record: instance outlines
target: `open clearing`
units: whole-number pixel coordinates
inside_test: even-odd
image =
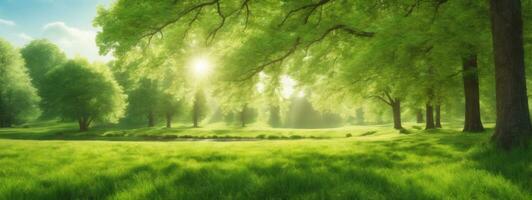
[[[410,134],[401,134],[384,126],[368,126],[321,130],[259,129],[253,132],[253,128],[236,130],[232,141],[216,140],[206,138],[190,141],[175,138],[158,141],[138,141],[148,136],[134,137],[141,132],[169,135],[172,129],[135,129],[125,131],[127,136],[103,136],[110,131],[94,131],[77,136],[67,130],[75,130],[75,125],[42,123],[40,127],[3,129],[0,134],[0,199],[532,199],[532,155],[528,149],[519,149],[506,153],[492,149],[488,143],[491,129],[485,133],[473,134],[462,133],[455,129],[445,129],[430,131],[410,129]],[[217,133],[221,136],[233,134],[212,128],[189,131],[183,128],[172,134],[208,136]],[[275,138],[256,138],[260,134],[286,136]],[[255,137],[255,140],[238,141],[237,137]],[[290,135],[298,134],[304,138],[291,139]],[[353,137],[345,137],[350,132]],[[126,141],[127,137],[136,141]]]

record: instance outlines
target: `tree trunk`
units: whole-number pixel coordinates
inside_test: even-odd
[[[482,132],[484,129],[482,124],[480,112],[479,84],[477,66],[477,54],[472,54],[467,57],[463,57],[463,81],[464,85],[465,107],[465,119],[463,132]]]
[[[147,119],[148,117],[148,127],[154,127],[155,125],[155,117],[153,112],[151,110],[148,114]]]
[[[276,127],[281,127],[282,123],[281,120],[280,111],[280,107],[278,106],[271,106],[270,109],[270,115],[269,122],[271,126],[271,127],[278,128]]]
[[[171,128],[172,126],[172,120],[173,114],[169,112],[167,112],[166,115],[166,128]]]
[[[495,133],[492,137],[492,141],[504,149],[510,149],[519,146],[525,146],[532,135],[532,128],[529,115],[529,108],[528,104],[525,74],[524,57],[522,30],[523,23],[521,13],[521,0],[491,0],[491,16],[495,66],[496,78],[496,92],[497,114]]]
[[[426,106],[426,130],[431,129],[435,129],[434,119],[433,112],[433,106],[429,103],[427,103]]]
[[[394,128],[397,129],[403,129],[401,122],[401,109],[400,100],[398,99],[393,99],[395,100],[391,103],[393,114]]]
[[[441,121],[441,105],[436,105],[435,108],[435,127],[438,128],[442,128]]]
[[[244,105],[242,110],[241,113],[241,117],[240,115],[241,121],[241,127],[245,127],[246,125],[246,113],[247,105]]]
[[[423,117],[424,117],[423,115],[423,111],[422,109],[418,109],[416,116],[417,118],[417,123],[422,123],[424,122]]]
[[[199,107],[195,102],[194,106],[193,115],[193,126],[194,128],[198,128],[199,126],[199,122],[198,124],[199,118]]]
[[[83,132],[88,131],[90,123],[90,121],[88,117],[82,117],[78,119],[79,128],[80,132]]]

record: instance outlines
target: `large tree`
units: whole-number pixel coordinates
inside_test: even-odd
[[[31,81],[26,68],[19,52],[15,49],[7,42],[1,39],[0,40],[0,127],[9,127],[18,123],[33,119],[39,115],[39,111],[38,104],[40,99],[37,94],[37,90],[32,86]]]
[[[44,96],[42,92],[46,86],[45,81],[46,74],[51,70],[66,61],[66,57],[64,53],[54,44],[44,39],[39,40],[35,40],[26,45],[25,47],[20,50],[30,74],[33,84],[37,89],[41,97]],[[52,113],[51,107],[47,106],[49,100],[44,97],[41,101],[41,108],[43,111],[43,115],[40,117],[53,117],[49,115]]]
[[[66,56],[56,45],[45,39],[38,40],[33,40],[23,48],[20,50],[30,74],[33,84],[40,90],[41,90],[44,79],[47,72],[66,61]]]
[[[391,79],[392,76],[409,77],[400,74],[405,72],[426,73],[429,68],[450,69],[425,80],[440,80],[445,77],[454,77],[454,74],[462,75],[465,104],[465,120],[464,131],[483,131],[480,115],[480,99],[477,94],[482,89],[476,78],[481,75],[477,62],[486,60],[485,53],[491,49],[486,39],[491,37],[486,34],[487,6],[483,1],[443,1],[439,0],[419,1],[359,1],[337,0],[283,1],[233,1],[215,0],[206,2],[184,1],[165,1],[149,6],[142,4],[135,4],[133,0],[121,0],[108,9],[101,9],[95,23],[103,28],[103,32],[98,35],[98,43],[104,53],[113,50],[119,53],[140,45],[148,44],[155,39],[178,35],[186,35],[190,29],[198,28],[203,29],[209,43],[222,34],[237,34],[235,48],[226,55],[221,70],[232,72],[235,81],[248,81],[262,72],[272,76],[281,76],[287,73],[296,79],[302,78],[288,68],[303,71],[311,71],[314,77],[322,78],[329,70],[322,67],[316,67],[322,60],[347,66],[343,73],[351,68],[356,68],[363,72],[384,68],[377,78],[370,76],[374,80],[393,80],[392,84],[381,81],[371,81],[371,87],[367,87],[365,92],[370,91],[376,99],[382,100],[393,108],[396,128],[400,128],[400,106],[406,95],[404,85],[415,86],[412,90],[423,90],[425,94],[418,97],[424,99],[428,108],[434,107],[439,108],[445,98],[431,92],[439,90],[433,85],[443,85],[439,83],[428,85],[416,81]],[[346,76],[349,81],[339,82],[336,88],[353,87],[356,77]],[[297,64],[297,60],[308,60],[318,60],[304,68]],[[370,40],[371,47],[360,48],[359,41]],[[359,65],[368,56],[380,59],[368,59],[371,66]],[[367,54],[367,48],[376,49]],[[149,19],[138,23],[139,19]],[[137,26],[130,26],[135,22]]]
[[[126,106],[126,95],[124,95],[122,89],[114,79],[111,72],[105,65],[95,64],[91,64],[87,61],[80,58],[69,61],[49,72],[46,79],[46,86],[43,93],[46,98],[51,100],[49,104],[62,118],[76,120],[78,121],[80,131],[87,131],[93,122],[117,122],[124,114],[124,110]]]
[[[497,119],[495,133],[492,138],[496,144],[506,149],[510,149],[518,146],[522,146],[528,143],[532,135],[532,127],[529,115],[529,110],[526,85],[523,40],[523,25],[520,0],[490,0],[493,41],[496,76]]]

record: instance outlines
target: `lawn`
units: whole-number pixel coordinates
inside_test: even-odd
[[[461,133],[454,127],[428,132],[409,127],[409,134],[401,134],[385,126],[356,126],[334,129],[306,130],[254,128],[228,129],[209,127],[193,130],[186,128],[165,129],[161,128],[120,130],[116,128],[102,128],[81,134],[75,132],[72,124],[44,123],[24,128],[0,129],[0,199],[214,199],[532,199],[532,154],[530,149],[518,149],[511,152],[499,152],[487,144],[491,130],[478,134]],[[177,137],[159,137],[162,135],[176,135]],[[183,135],[190,135],[195,137],[179,137]],[[280,137],[267,137],[273,134]]]

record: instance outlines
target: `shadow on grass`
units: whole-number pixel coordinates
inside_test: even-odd
[[[205,151],[186,153],[174,153],[158,148],[146,154],[143,148],[123,152],[129,156],[131,160],[123,161],[114,157],[108,158],[109,166],[97,168],[87,168],[89,172],[65,166],[69,171],[61,176],[26,176],[36,180],[37,184],[23,190],[16,187],[1,195],[7,199],[210,199],[477,199],[508,199],[512,190],[489,191],[504,187],[489,182],[492,177],[502,176],[509,181],[508,185],[517,184],[526,192],[531,190],[530,148],[507,153],[492,149],[479,147],[479,140],[485,140],[488,135],[460,133],[440,129],[431,135],[422,131],[390,140],[368,141],[350,141],[338,145],[345,145],[346,151],[330,151],[320,147],[297,146],[305,149],[280,149],[265,146],[265,152],[259,151],[259,156],[243,152],[219,151]],[[472,176],[477,185],[469,185],[461,180],[475,169],[487,171],[489,178]],[[125,168],[114,173],[107,171],[120,165]],[[153,153],[159,153],[167,155],[152,158]],[[467,158],[466,167],[462,166],[463,160]],[[471,190],[453,190],[457,187]],[[450,164],[460,168],[447,168]],[[450,175],[455,179],[444,179]]]
[[[497,148],[491,144],[486,142],[486,143],[477,146],[470,151],[468,155],[474,163],[473,167],[487,171],[492,174],[500,175],[512,182],[517,184],[532,196],[532,148],[531,146],[515,149],[511,151],[505,151]]]

